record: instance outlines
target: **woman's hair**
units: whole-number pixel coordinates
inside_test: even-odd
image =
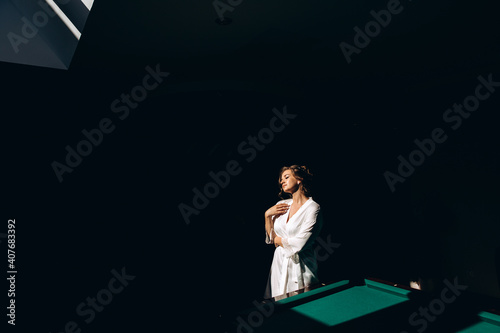
[[[306,166],[293,165],[291,166],[286,166],[282,167],[279,173],[279,177],[278,181],[280,188],[279,197],[283,199],[291,197],[291,194],[284,192],[281,186],[281,177],[284,171],[291,170],[292,174],[296,179],[301,181],[299,186],[303,189],[304,195],[308,197],[312,196],[312,177],[313,175]]]

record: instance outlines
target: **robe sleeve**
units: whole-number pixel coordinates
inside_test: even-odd
[[[307,243],[310,238],[313,234],[318,232],[321,225],[316,222],[320,219],[318,217],[320,210],[319,205],[317,208],[311,209],[306,212],[304,219],[301,224],[299,232],[293,237],[286,238],[282,238],[283,247],[285,251],[285,257],[291,257],[302,250]]]
[[[265,240],[266,244],[272,244],[274,243],[274,239],[273,239],[272,235],[274,231],[274,228],[271,228],[271,234],[268,234],[266,230],[266,238]]]
[[[276,235],[274,231],[274,228],[271,228],[270,233],[269,235],[266,229],[266,236],[265,240],[266,244],[274,244],[274,238]],[[276,217],[274,216],[272,218],[273,222],[273,226],[276,219]]]

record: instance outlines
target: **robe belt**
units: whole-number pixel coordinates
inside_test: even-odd
[[[294,253],[293,255],[289,257],[285,257],[283,260],[282,266],[281,277],[281,283],[280,285],[282,290],[282,294],[285,294],[287,291],[288,282],[289,274],[290,273],[288,267],[291,260],[295,263],[300,260],[299,254],[298,253]],[[295,279],[297,276],[296,267],[292,267],[292,269],[294,273]]]

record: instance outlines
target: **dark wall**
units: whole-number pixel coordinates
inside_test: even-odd
[[[248,306],[263,296],[274,248],[264,243],[263,212],[278,200],[277,171],[284,165],[307,164],[315,175],[315,198],[322,206],[325,222],[321,237],[340,245],[320,265],[320,277],[324,282],[373,276],[403,284],[418,277],[459,278],[472,292],[500,297],[498,278],[498,215],[496,211],[499,163],[496,114],[500,101],[497,89],[456,129],[442,118],[445,111],[475,92],[480,76],[500,82],[498,22],[488,3],[402,2],[404,10],[348,63],[339,48],[339,42],[353,43],[355,25],[362,27],[372,19],[369,12],[386,8],[387,2],[356,2],[328,4],[293,4],[243,3],[227,14],[233,23],[219,26],[212,3],[201,4],[122,1],[119,5],[96,1],[69,71],[61,71],[1,63],[2,82],[4,181],[7,191],[4,218],[15,218],[19,223],[19,258],[25,273],[20,279],[19,301],[45,331],[55,331],[72,319],[89,332],[109,331],[109,327],[156,330],[175,323],[212,330],[223,315]],[[78,304],[105,287],[112,276],[111,270],[124,268],[137,278],[88,324],[74,312]],[[237,161],[241,171],[186,225],[178,204],[193,205],[193,188],[202,189],[211,180],[209,173],[224,170],[230,161]],[[52,162],[65,163],[67,145],[73,148],[106,117],[115,128],[60,182],[53,169]],[[417,147],[413,140],[427,140],[438,127],[448,139],[435,145],[433,152],[392,190],[383,173],[398,173],[399,155],[407,159]],[[271,119],[285,108],[294,117],[252,160],[237,147],[268,126]],[[171,73],[124,117],[126,111],[113,112],[112,102],[142,84],[148,69]],[[32,299],[39,300],[44,306],[30,306]]]

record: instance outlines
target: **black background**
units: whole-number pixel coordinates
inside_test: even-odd
[[[274,248],[264,243],[263,212],[278,200],[277,171],[284,165],[307,164],[315,175],[316,193],[313,198],[321,204],[326,222],[321,236],[342,245],[320,266],[320,278],[325,282],[373,276],[405,284],[414,276],[421,255],[451,258],[445,274],[475,276],[469,282],[473,291],[498,297],[498,287],[471,263],[492,264],[491,249],[498,245],[498,144],[499,91],[495,92],[455,131],[441,119],[445,110],[474,92],[479,74],[500,82],[499,21],[491,2],[406,1],[387,27],[347,63],[338,45],[343,41],[353,45],[354,26],[363,27],[371,19],[370,10],[386,9],[386,1],[296,1],[291,3],[245,2],[226,14],[234,21],[228,25],[216,24],[217,15],[210,1],[96,1],[69,71],[1,63],[2,87],[3,219],[16,218],[17,228],[18,302],[16,331],[34,327],[43,332],[61,332],[68,321],[76,321],[84,332],[133,331],[168,331],[181,324],[183,331],[224,331],[224,321],[231,321],[234,311],[249,306],[263,295]],[[64,162],[66,145],[74,146],[84,138],[80,131],[96,128],[102,118],[111,118],[116,129],[60,183],[50,165],[54,161]],[[428,138],[436,127],[442,128],[449,138],[392,193],[382,174],[386,171],[397,172],[398,154],[407,157],[416,147],[412,140]],[[201,189],[210,179],[207,173],[222,171],[229,160],[239,161],[243,171],[187,225],[178,209],[179,203],[191,204],[194,187]],[[142,82],[147,66],[155,67],[171,74],[123,122],[109,109],[112,101]],[[74,312],[77,305],[107,286],[112,268],[137,277],[88,325]],[[240,143],[269,125],[273,108],[284,109],[297,117],[249,163],[236,149]],[[452,237],[455,248],[443,240]]]

